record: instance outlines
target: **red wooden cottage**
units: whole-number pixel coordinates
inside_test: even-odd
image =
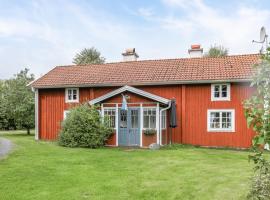
[[[252,71],[252,65],[259,60],[259,54],[243,55],[236,55],[217,58],[202,57],[202,49],[198,46],[193,46],[189,51],[191,58],[148,60],[137,61],[137,55],[134,48],[123,53],[124,62],[91,65],[67,66],[58,66],[31,84],[35,91],[36,107],[36,139],[49,140],[57,139],[62,122],[68,112],[69,108],[80,103],[87,102],[91,105],[100,104],[102,116],[107,116],[110,120],[110,126],[115,130],[113,135],[107,143],[113,146],[131,146],[148,147],[150,143],[165,144],[169,143],[170,130],[173,143],[179,143],[206,146],[231,147],[249,148],[254,134],[252,130],[248,129],[245,120],[242,102],[252,94],[253,90],[250,86]],[[169,128],[169,114],[172,98],[176,102],[177,128]],[[127,102],[127,110],[121,109],[124,98]]]

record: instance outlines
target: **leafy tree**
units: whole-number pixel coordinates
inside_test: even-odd
[[[211,46],[207,53],[204,55],[207,57],[223,57],[228,55],[228,49],[223,47],[224,46],[218,45],[220,46],[215,45],[213,46]]]
[[[30,134],[30,129],[34,127],[34,93],[30,90],[32,89],[26,85],[35,79],[33,74],[29,74],[29,69],[24,69],[19,72],[15,77],[5,81],[2,85],[2,90],[0,110],[0,117],[1,121],[0,122],[2,127],[10,129],[11,127],[16,128],[23,128],[27,129],[27,133]]]
[[[66,118],[62,124],[62,129],[60,133],[59,139],[59,143],[61,146],[74,147],[84,147],[95,148],[103,146],[112,133],[112,129],[108,125],[107,120],[102,120],[98,111],[96,107],[91,106],[84,104],[77,107],[71,109]]]
[[[80,53],[77,53],[73,60],[73,63],[77,65],[90,64],[101,64],[105,62],[105,58],[103,57],[101,57],[101,55],[99,51],[93,47],[91,48],[87,48],[83,49]]]
[[[245,115],[247,120],[248,126],[251,126],[256,133],[255,137],[253,139],[253,148],[254,154],[250,155],[250,159],[254,161],[255,165],[256,174],[253,180],[252,188],[249,195],[251,199],[270,199],[270,192],[265,190],[270,190],[270,181],[266,179],[270,178],[270,162],[264,155],[264,146],[270,145],[270,47],[262,58],[259,64],[255,65],[255,72],[251,86],[254,86],[257,90],[256,94],[249,99],[245,101]]]
[[[8,126],[8,122],[6,110],[6,106],[5,108],[6,103],[5,103],[6,101],[4,97],[5,96],[4,93],[5,89],[4,86],[5,82],[1,80],[0,81],[0,129],[6,129],[10,126]]]

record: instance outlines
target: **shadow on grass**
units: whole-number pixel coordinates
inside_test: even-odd
[[[14,137],[12,136],[17,137],[34,137],[34,133],[32,130],[29,135],[28,133],[27,135],[27,131],[25,130],[17,130],[13,131],[15,130],[12,130],[8,131],[0,131],[0,136],[3,136]]]
[[[163,150],[170,150],[187,149],[197,149],[195,148],[204,149],[208,149],[221,150],[238,151],[250,152],[252,151],[249,147],[248,149],[242,148],[225,147],[214,147],[202,146],[196,145],[180,144],[173,144],[169,145],[166,145],[161,148]]]

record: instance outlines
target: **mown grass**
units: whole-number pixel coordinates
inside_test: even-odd
[[[6,133],[1,132],[0,135],[13,141],[16,146],[12,153],[7,157],[0,161],[0,199],[3,200],[46,200],[51,199],[64,200],[87,199],[190,199],[210,200],[217,199],[223,200],[230,199],[245,199],[249,184],[249,178],[252,174],[252,164],[247,161],[248,152],[187,147],[154,151],[148,150],[129,150],[118,148],[88,149],[78,148],[73,149],[61,147],[52,142],[38,142],[34,141],[33,135],[27,136],[26,134]]]

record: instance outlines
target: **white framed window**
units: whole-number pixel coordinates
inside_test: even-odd
[[[166,111],[164,110],[161,114],[161,127],[162,129],[166,129],[166,125],[167,119]]]
[[[143,108],[143,129],[156,129],[156,108]]]
[[[211,101],[230,101],[231,86],[230,83],[224,83],[220,84],[211,84]]]
[[[65,91],[65,99],[67,103],[79,102],[79,88],[66,88]]]
[[[106,108],[105,106],[103,113],[104,111],[104,117],[106,117],[106,119],[110,128],[116,128],[116,109],[114,108]]]
[[[63,115],[63,120],[65,120],[67,116],[70,112],[69,110],[64,110]]]
[[[210,132],[235,132],[235,110],[233,109],[225,109],[219,110],[209,109],[207,112],[207,131]]]

